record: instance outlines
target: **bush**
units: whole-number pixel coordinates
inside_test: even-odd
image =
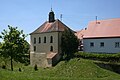
[[[79,57],[93,59],[95,59],[103,61],[114,61],[118,62],[120,58],[120,53],[113,54],[101,53],[90,53],[82,52],[78,52],[74,54],[76,55],[74,56]]]
[[[22,71],[20,67],[19,70],[20,73]]]
[[[38,70],[37,65],[35,63],[34,70],[37,71]]]
[[[4,65],[2,65],[2,69],[6,69],[6,66]]]

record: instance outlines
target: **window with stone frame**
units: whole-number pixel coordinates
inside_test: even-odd
[[[46,43],[46,37],[44,37],[44,43]]]
[[[36,44],[36,38],[34,38],[34,44]]]
[[[53,52],[53,46],[50,46],[50,51]]]
[[[34,46],[34,51],[36,51],[36,46]]]
[[[50,39],[50,43],[53,43],[53,36],[51,36]]]
[[[41,43],[41,37],[39,37],[39,43]]]

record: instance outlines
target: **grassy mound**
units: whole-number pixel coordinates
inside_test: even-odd
[[[80,58],[76,58],[72,59],[68,62],[62,61],[57,65],[55,67],[43,69],[44,68],[38,68],[38,71],[36,71],[35,72],[34,67],[28,66],[22,66],[22,72],[19,72],[18,68],[20,67],[16,66],[15,67],[14,71],[11,71],[7,69],[1,69],[0,67],[0,80],[113,80],[120,79],[120,75],[111,71],[104,69],[101,68],[95,64],[93,60],[89,60]]]

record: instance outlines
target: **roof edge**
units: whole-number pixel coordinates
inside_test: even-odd
[[[120,36],[109,36],[107,37],[83,37],[83,39],[100,39],[113,38],[120,38]]]

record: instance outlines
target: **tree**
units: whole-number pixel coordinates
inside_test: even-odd
[[[16,62],[17,61],[21,62],[24,61],[24,57],[26,53],[27,54],[29,50],[29,45],[25,39],[26,36],[23,32],[23,30],[19,31],[18,29],[17,31],[17,27],[13,27],[8,25],[9,30],[3,30],[3,32],[1,32],[1,34],[0,38],[2,38],[3,42],[1,44],[2,46],[1,47],[2,51],[1,49],[1,55],[6,58],[10,58],[11,64],[11,69],[13,72],[13,58]]]
[[[62,34],[62,42],[61,46],[63,55],[66,55],[66,59],[70,59],[73,55],[73,53],[74,53],[78,50],[78,46],[79,42],[77,36],[74,35],[74,32],[69,29],[66,29]]]

